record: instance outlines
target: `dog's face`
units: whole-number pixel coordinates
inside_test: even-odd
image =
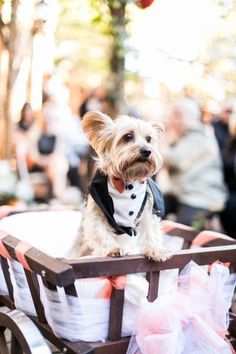
[[[84,131],[88,138],[90,143],[98,155],[99,166],[107,175],[117,177],[127,181],[132,181],[141,180],[158,172],[162,164],[162,158],[159,151],[158,145],[163,129],[159,122],[147,122],[126,116],[121,116],[114,120],[100,112],[88,112],[84,117],[82,122]]]

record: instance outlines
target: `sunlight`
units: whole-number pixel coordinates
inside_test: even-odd
[[[212,35],[217,24],[218,19],[217,6],[210,0],[158,0],[149,8],[144,11],[135,10],[135,16],[133,16],[132,33],[130,41],[131,45],[138,51],[137,62],[133,67],[133,61],[129,58],[127,65],[129,70],[138,69],[139,73],[144,77],[149,78],[157,82],[164,82],[172,91],[178,91],[191,77],[194,68],[190,68],[190,64],[197,59],[206,49],[209,39]]]

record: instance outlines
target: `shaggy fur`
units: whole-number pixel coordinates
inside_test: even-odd
[[[99,112],[88,112],[84,117],[82,122],[84,131],[88,138],[90,143],[98,155],[97,163],[99,168],[107,175],[109,180],[113,177],[121,179],[127,183],[131,183],[142,180],[157,173],[162,164],[162,158],[159,151],[158,144],[163,130],[161,125],[156,122],[147,122],[126,116],[120,116],[114,121],[109,117]],[[141,218],[137,222],[137,236],[131,237],[126,234],[120,235],[115,234],[108,222],[102,211],[89,194],[87,204],[83,214],[78,246],[74,250],[74,256],[94,255],[95,256],[112,256],[133,254],[134,249],[139,253],[157,261],[164,261],[171,255],[162,248],[159,224],[160,221],[158,217],[152,213],[153,199],[151,192],[147,188],[148,196]],[[141,153],[141,149],[147,149],[151,151],[150,156],[145,158]],[[136,243],[135,249],[133,241]]]

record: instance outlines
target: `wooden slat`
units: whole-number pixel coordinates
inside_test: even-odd
[[[87,343],[82,341],[74,342],[70,342],[66,340],[56,337],[48,325],[40,323],[39,322],[36,317],[30,316],[31,318],[40,330],[43,335],[44,336],[59,349],[63,352],[63,349],[66,348],[67,350],[66,354],[126,354],[129,343],[130,337],[121,338],[120,340],[116,341],[109,341],[109,340],[104,343],[103,342]]]
[[[159,280],[160,272],[148,272],[146,276],[146,278],[149,283],[148,301],[151,302],[152,302],[156,299],[158,294],[158,290]]]
[[[78,260],[72,260],[67,262],[73,267],[76,278],[106,276],[127,274],[145,272],[152,272],[169,269],[183,268],[188,262],[192,260],[200,265],[209,264],[217,260],[224,262],[236,263],[236,245],[232,246],[227,246],[206,248],[186,250],[182,250],[177,252],[174,252],[172,258],[164,262],[156,262],[149,260],[143,256],[129,256],[118,258],[107,257],[103,258],[89,258]],[[95,262],[97,266],[93,266]]]
[[[168,235],[171,235],[180,237],[191,242],[192,242],[195,237],[196,237],[198,233],[199,232],[194,229],[190,227],[181,228],[177,227],[174,227],[174,228],[168,231]]]
[[[201,246],[204,247],[214,247],[219,246],[232,245],[236,245],[236,240],[220,239],[221,238],[213,240],[212,240]]]
[[[188,240],[184,240],[184,242],[182,247],[183,251],[184,249],[188,249],[192,246],[191,245],[192,242]]]
[[[13,292],[13,286],[11,280],[9,269],[9,265],[7,259],[3,258],[5,257],[0,257],[1,259],[1,263],[2,269],[4,276],[4,277],[7,287],[9,293],[9,297],[11,301],[12,304],[14,303]],[[11,308],[13,308],[13,307],[11,304]]]
[[[46,254],[33,247],[24,254],[29,265],[33,272],[40,275],[43,273],[49,282],[60,287],[69,285],[74,282],[74,278],[73,269],[69,265]],[[3,243],[12,257],[12,258],[16,259],[14,249],[20,241],[16,238],[9,235],[2,239]]]
[[[14,307],[14,303],[12,301],[9,296],[5,295],[0,295],[0,306],[4,305],[5,306],[11,309],[12,309],[16,308]]]
[[[24,354],[22,349],[18,341],[17,342],[17,338],[12,334],[11,343],[11,354]]]
[[[174,253],[172,258],[164,263],[149,261],[146,257],[140,256],[133,256],[118,258],[92,258],[71,261],[66,263],[52,258],[33,248],[29,250],[26,254],[27,261],[35,272],[42,275],[44,269],[43,283],[51,290],[56,290],[56,285],[64,287],[67,294],[73,296],[77,296],[74,284],[74,269],[77,278],[87,277],[106,276],[126,274],[144,272],[148,273],[147,277],[151,285],[149,293],[149,297],[152,302],[156,298],[158,282],[159,270],[182,268],[191,260],[195,261],[198,265],[209,264],[218,259],[223,262],[231,262],[231,264],[236,264],[236,245],[232,246],[216,247],[210,248],[179,251]],[[128,346],[129,338],[123,338],[117,341],[120,336],[122,321],[124,290],[113,290],[111,301],[109,328],[109,338],[114,340],[103,343],[87,343],[80,341],[73,343],[57,338],[53,333],[48,325],[40,322],[38,318],[30,316],[40,329],[43,335],[57,347],[68,354],[125,354]],[[14,247],[20,241],[10,236],[3,239],[4,243],[12,257],[15,258]],[[64,275],[69,274],[69,281]],[[116,312],[120,315],[116,317]]]
[[[67,350],[66,354],[126,354],[129,343],[130,337],[126,337],[116,341],[97,342],[89,343],[81,341],[75,342],[71,342],[61,339],[57,338],[50,330],[49,326],[44,325],[44,329],[40,326],[41,333],[51,342],[63,352],[63,349],[66,348]],[[38,324],[34,321],[36,325]],[[51,340],[49,339],[51,336]]]
[[[230,314],[229,330],[230,334],[235,338],[236,341],[236,312],[235,314],[233,313]]]
[[[113,289],[110,301],[110,307],[109,322],[108,339],[112,341],[117,340],[121,338],[122,320],[123,316],[124,296],[124,290],[117,289]]]
[[[70,285],[64,288],[65,289],[65,293],[68,295],[76,297],[78,297],[76,289],[74,284]]]
[[[94,354],[94,347],[89,343],[88,343],[81,341],[75,342],[70,342],[60,338],[56,337],[49,326],[46,324],[40,323],[37,318],[37,317],[30,316],[30,317],[39,329],[44,337],[50,341],[53,344],[62,352],[64,351],[66,354]],[[125,354],[125,352],[123,353],[121,352],[120,354]],[[111,354],[112,352],[108,353]],[[66,348],[67,351],[65,351]]]
[[[9,354],[8,350],[7,343],[4,331],[4,329],[0,328],[0,353],[3,354]]]
[[[46,323],[47,322],[46,319],[43,305],[40,298],[40,293],[38,281],[37,276],[36,274],[31,272],[27,270],[25,270],[25,273],[28,284],[34,305],[39,321],[42,322]]]
[[[160,224],[163,231],[165,233],[169,235],[171,235],[181,237],[185,240],[192,242],[195,237],[198,233],[199,232],[192,227],[169,220],[162,220]]]
[[[94,354],[126,354],[128,348],[130,337],[125,337],[127,338],[123,338],[118,341],[107,341],[104,343],[90,343],[91,347],[95,348],[94,349]]]
[[[46,280],[48,279],[42,278],[43,283],[46,288],[50,290],[58,292],[57,291],[57,287],[53,284],[51,284],[51,283]]]

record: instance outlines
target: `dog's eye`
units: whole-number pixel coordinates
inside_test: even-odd
[[[149,135],[148,137],[147,135],[146,140],[149,144],[150,143],[152,139]]]
[[[126,134],[125,134],[123,138],[126,142],[130,142],[131,141],[135,138],[134,137],[133,133],[128,133]]]

